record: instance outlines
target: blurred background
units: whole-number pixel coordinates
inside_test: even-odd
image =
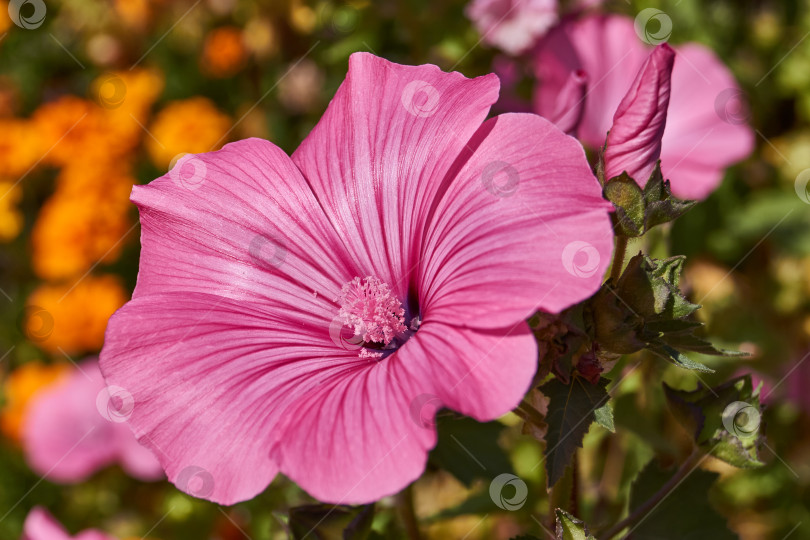
[[[57,0],[0,3],[0,538],[17,538],[32,507],[43,506],[71,533],[95,527],[119,538],[188,539],[288,538],[290,508],[315,502],[282,476],[255,500],[225,508],[182,493],[132,454],[115,418],[84,439],[82,430],[103,416],[105,398],[93,371],[108,317],[128,299],[138,273],[138,215],[127,199],[132,185],[146,183],[165,173],[183,153],[205,152],[244,137],[263,137],[292,152],[315,124],[344,77],[350,53],[364,50],[404,64],[431,63],[472,76],[507,72],[500,109],[529,107],[533,83],[528,56],[511,59],[486,44],[465,14],[465,0],[306,1],[302,0]],[[658,2],[606,2],[601,9],[632,16],[650,5],[665,11],[673,21],[672,43],[698,41],[712,48],[733,71],[748,98],[758,146],[750,158],[729,170],[721,188],[669,228],[643,240],[654,255],[687,254],[686,287],[704,306],[700,314],[717,344],[753,353],[748,359],[707,359],[717,373],[700,377],[715,385],[738,373],[753,373],[763,384],[767,444],[760,469],[742,470],[711,462],[720,480],[705,488],[712,506],[742,538],[810,538],[810,360],[810,168],[810,0],[713,1],[677,0]],[[450,414],[440,418],[440,441],[425,475],[414,486],[415,511],[430,538],[507,538],[527,531],[541,538],[549,507],[539,443],[523,434],[517,416],[481,425]],[[674,460],[687,440],[664,409],[659,380],[684,388],[697,384],[695,374],[647,361],[629,375],[614,395],[617,435],[592,428],[580,457],[582,518],[599,522],[619,515],[627,501],[630,480],[653,455]],[[463,440],[484,465],[513,471],[529,484],[529,499],[517,512],[497,507],[486,492],[490,477],[452,444],[452,439]],[[373,529],[384,538],[404,536],[393,499],[376,506]],[[70,465],[48,457],[49,449],[69,450],[73,444],[83,457]],[[85,386],[90,412],[69,391]],[[62,422],[49,422],[48,407],[62,413]]]

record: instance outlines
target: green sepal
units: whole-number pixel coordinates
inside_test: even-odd
[[[591,535],[587,527],[584,522],[576,518],[572,515],[563,510],[558,508],[555,512],[556,518],[556,540],[595,540],[595,537]]]

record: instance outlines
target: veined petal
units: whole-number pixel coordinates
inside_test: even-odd
[[[480,332],[438,323],[427,323],[393,355],[384,360],[355,366],[299,401],[292,408],[297,414],[288,418],[281,440],[274,453],[282,471],[318,500],[339,504],[366,503],[397,492],[419,477],[425,466],[428,450],[437,442],[433,418],[437,409],[447,406],[482,420],[491,420],[506,413],[518,404],[529,387],[536,368],[536,344],[526,324],[521,322],[511,331]]]
[[[355,53],[350,58],[348,74],[320,121],[292,156],[293,160],[306,177],[334,228],[345,242],[348,256],[364,270],[358,276],[373,275],[387,282],[398,297],[404,298],[419,255],[425,219],[445,175],[481,124],[498,95],[498,77],[490,75],[471,80],[458,73],[445,73],[434,65],[402,66],[366,53]]]
[[[227,505],[256,496],[270,483],[278,469],[269,454],[281,435],[275,428],[291,403],[331,380],[336,372],[365,363],[352,348],[342,348],[330,335],[330,320],[313,315],[309,320],[300,320],[283,311],[264,308],[260,303],[239,301],[206,293],[178,292],[136,297],[110,319],[100,363],[108,384],[123,388],[132,396],[134,405],[128,420],[140,442],[154,451],[172,482],[185,492]]]
[[[613,237],[609,217],[610,205],[602,199],[600,186],[592,173],[580,144],[539,116],[528,114],[504,114],[486,122],[471,143],[472,152],[437,204],[428,228],[420,271],[420,304],[424,321],[439,321],[478,328],[506,328],[529,316],[537,309],[557,312],[593,294],[598,288],[610,258]]]

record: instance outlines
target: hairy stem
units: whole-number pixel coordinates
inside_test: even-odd
[[[611,268],[610,279],[615,284],[621,274],[624,264],[625,256],[628,244],[628,237],[623,235],[617,235],[613,260]]]
[[[699,464],[705,456],[699,449],[695,448],[692,453],[681,465],[674,475],[649,499],[632,512],[629,516],[616,524],[599,537],[599,540],[609,540],[626,528],[640,522],[666,498]]]

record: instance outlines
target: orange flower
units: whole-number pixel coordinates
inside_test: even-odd
[[[27,172],[36,163],[40,153],[40,147],[35,127],[29,121],[16,118],[0,118],[0,177],[16,180]]]
[[[19,443],[21,439],[21,431],[25,413],[28,405],[36,394],[43,389],[55,383],[68,372],[66,364],[46,365],[39,362],[29,362],[14,370],[3,383],[3,391],[5,403],[0,413],[0,430],[11,439]]]
[[[4,0],[0,0],[0,34],[3,34],[11,27],[12,23],[11,19],[8,14],[8,1]]]
[[[100,350],[104,340],[104,334],[109,317],[128,300],[128,295],[117,277],[111,275],[97,276],[90,275],[74,283],[41,285],[28,298],[27,316],[23,322],[24,333],[41,348],[49,352],[60,352],[71,353]]]
[[[6,242],[12,240],[18,236],[22,228],[23,223],[23,219],[22,215],[16,206],[21,197],[21,190],[19,185],[13,182],[0,180],[0,242]]]
[[[125,25],[139,29],[144,29],[151,18],[151,8],[149,0],[115,0],[114,5],[115,10],[119,18]]]
[[[230,118],[219,111],[209,99],[202,97],[195,97],[189,99],[172,102],[157,114],[150,127],[150,132],[154,138],[146,139],[146,147],[153,161],[158,167],[166,169],[175,157],[183,153],[201,153],[216,149],[224,140],[232,124]]]
[[[32,232],[32,263],[35,274],[46,279],[61,279],[79,275],[98,262],[108,263],[116,260],[131,228],[129,216],[132,206],[128,199],[135,179],[122,167],[104,164],[76,164],[65,167],[58,176],[56,191],[40,210]]]
[[[214,77],[221,78],[228,77],[236,73],[244,66],[247,56],[247,52],[243,36],[242,30],[232,26],[224,26],[213,30],[206,35],[201,62],[203,71]]]

